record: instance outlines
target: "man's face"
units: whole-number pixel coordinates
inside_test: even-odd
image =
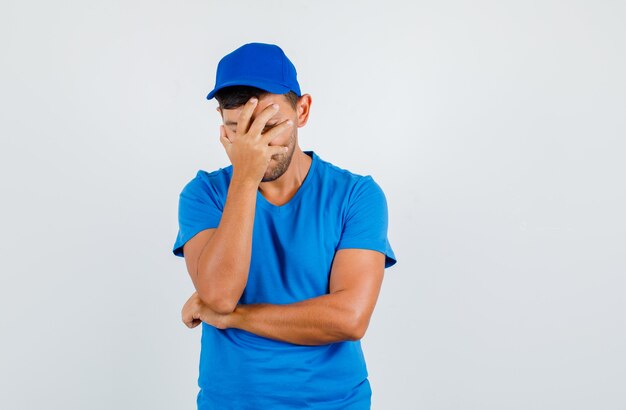
[[[292,120],[294,124],[290,131],[284,131],[273,139],[269,144],[271,146],[288,146],[288,151],[284,153],[278,154],[273,156],[263,177],[261,182],[267,182],[275,180],[285,173],[289,166],[294,152],[297,140],[297,114],[284,95],[276,94],[266,94],[260,97],[256,107],[252,114],[248,128],[254,121],[258,114],[268,106],[274,103],[278,104],[279,108],[275,115],[268,120],[262,133],[269,131],[272,127],[288,119]],[[231,140],[237,136],[236,131],[238,119],[244,106],[231,109],[221,109],[222,116],[226,131],[227,137]]]

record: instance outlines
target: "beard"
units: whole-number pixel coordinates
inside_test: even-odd
[[[291,134],[288,145],[289,150],[283,154],[277,154],[272,157],[275,161],[275,165],[272,167],[268,167],[261,181],[262,182],[268,182],[273,181],[277,179],[285,173],[289,167],[293,155],[295,151],[295,132]]]

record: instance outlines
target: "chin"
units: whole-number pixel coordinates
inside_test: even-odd
[[[279,178],[285,173],[287,169],[285,168],[281,173],[277,175],[276,172],[279,167],[278,165],[279,163],[277,160],[277,165],[273,167],[269,168],[265,175],[263,177],[262,182],[268,182],[273,181]]]

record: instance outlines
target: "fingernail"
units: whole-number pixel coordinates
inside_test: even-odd
[[[252,98],[250,99],[252,100],[250,100],[252,104],[256,104],[258,101],[258,99],[254,97]]]
[[[277,109],[279,107],[278,104],[272,104],[272,108]]]

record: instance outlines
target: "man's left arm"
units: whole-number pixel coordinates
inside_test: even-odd
[[[239,328],[258,335],[277,340],[304,345],[318,345],[349,340],[359,340],[364,336],[376,303],[381,288],[385,266],[385,254],[375,250],[345,248],[337,251],[332,264],[328,294],[289,304],[252,304],[238,305],[234,312],[224,315],[213,312],[199,302],[187,303],[183,309],[183,321],[190,327],[195,327],[200,320],[221,329],[230,328]],[[195,325],[191,325],[195,318]]]

